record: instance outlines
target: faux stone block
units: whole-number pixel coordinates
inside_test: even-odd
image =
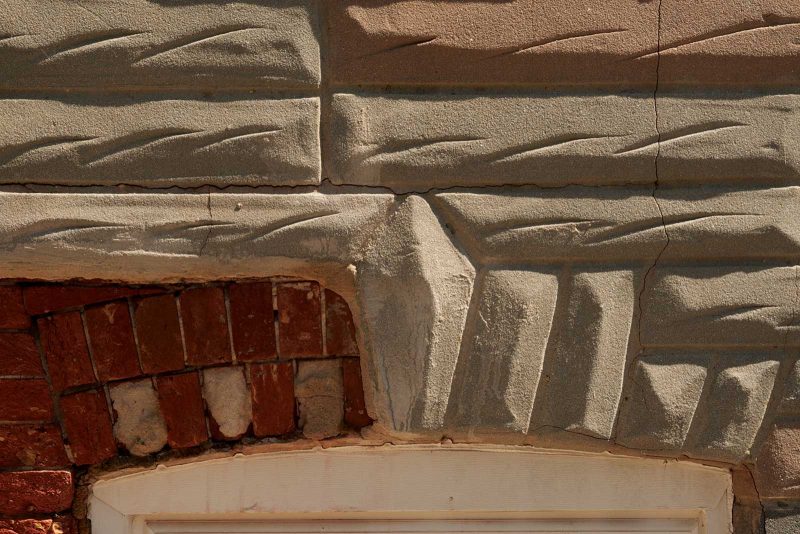
[[[0,19],[0,64],[4,65],[4,75],[0,83],[3,90],[38,87],[79,89],[99,87],[121,89],[135,88],[260,87],[313,87],[319,83],[319,53],[314,2],[273,0],[238,4],[234,7],[220,3],[164,3],[141,0],[110,0],[91,3],[91,9],[69,0],[20,0],[8,5]]]
[[[207,369],[202,372],[203,379],[202,390],[208,411],[212,419],[212,434],[218,433],[218,438],[223,439],[236,440],[245,434],[252,422],[252,409],[250,392],[247,386],[242,367],[220,367]]]
[[[0,121],[20,126],[0,132],[0,183],[39,183],[73,185],[100,185],[133,184],[151,187],[242,184],[259,185],[285,185],[314,184],[319,183],[318,102],[315,98],[274,100],[268,99],[207,100],[167,99],[134,100],[109,97],[76,97],[59,100],[7,99],[0,101]]]
[[[140,381],[122,383],[111,387],[110,394],[115,415],[114,430],[114,436],[130,453],[136,456],[144,456],[159,451],[167,444],[167,428],[152,381],[148,378]]]

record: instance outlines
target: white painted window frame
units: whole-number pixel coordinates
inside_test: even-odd
[[[93,484],[89,501],[93,534],[244,534],[369,533],[474,532],[478,533],[544,532],[606,532],[726,534],[730,532],[732,495],[729,471],[685,462],[620,457],[611,455],[537,451],[520,447],[484,448],[449,446],[387,446],[379,447],[348,447],[243,455],[168,466],[101,479]]]

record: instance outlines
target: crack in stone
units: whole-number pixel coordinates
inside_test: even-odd
[[[207,207],[209,219],[210,224],[208,226],[208,230],[197,254],[198,257],[202,256],[210,238],[213,231],[213,222],[214,222],[212,209],[211,204],[211,200],[212,192],[210,187],[207,194]]]

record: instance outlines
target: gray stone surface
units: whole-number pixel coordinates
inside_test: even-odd
[[[236,439],[242,436],[247,430],[252,421],[252,409],[250,391],[246,383],[243,368],[239,367],[220,367],[206,369],[202,371],[203,380],[202,393],[210,414],[218,426],[221,434],[230,439]]]
[[[320,179],[320,162],[318,134],[318,100],[314,98],[266,100],[191,100],[175,98],[141,99],[96,97],[55,100],[16,98],[0,100],[0,122],[18,126],[0,131],[0,183],[33,183],[89,185],[108,184],[135,184],[144,186],[258,184],[281,185],[316,184]]]
[[[160,450],[167,444],[167,429],[160,407],[159,400],[151,379],[123,383],[110,386],[110,395],[115,417],[113,429],[115,438],[132,454],[136,456],[145,456]]]
[[[155,2],[144,0],[107,0],[84,3],[68,0],[16,0],[4,4],[0,17],[0,62],[3,66],[0,89],[41,88],[155,88],[180,87],[189,88],[226,86],[253,87],[315,86],[321,79],[314,2],[273,0],[254,3],[180,2]]]
[[[299,362],[295,382],[295,395],[297,399],[299,416],[299,424],[305,437],[315,439],[323,439],[337,436],[342,430],[342,424],[344,413],[344,392],[341,360],[311,360]]]
[[[766,517],[765,522],[766,534],[800,534],[800,509],[796,508],[784,509],[770,509],[766,510]]]
[[[652,94],[557,96],[368,96],[338,93],[334,97],[329,136],[332,180],[337,183],[387,186],[398,192],[425,191],[433,187],[528,184],[551,186],[582,184],[625,185],[659,183],[687,183],[742,182],[746,184],[796,180],[800,174],[800,126],[798,119],[798,98],[794,95],[771,95],[767,96],[659,94],[657,132]]]

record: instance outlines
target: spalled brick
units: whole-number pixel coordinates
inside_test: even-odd
[[[156,382],[161,410],[167,427],[169,447],[180,449],[195,446],[205,442],[208,438],[200,383],[198,374],[193,372],[177,375],[158,377]]]
[[[111,380],[117,380],[134,377],[140,374],[140,370],[130,314],[127,301],[117,301],[102,306],[87,308],[85,312],[86,324],[95,365],[99,379],[104,382]]]
[[[51,467],[64,466],[70,464],[65,452],[63,441],[59,429],[54,425],[5,425],[0,427],[0,467]]]
[[[216,287],[204,287],[186,290],[180,295],[181,313],[183,322],[187,355],[187,362],[194,365],[204,365],[227,362],[231,360],[231,353],[227,323],[225,301],[222,288]]]
[[[335,292],[326,289],[325,294],[326,354],[338,356],[358,356],[358,347],[355,338],[355,329],[352,314],[345,300]]]
[[[56,513],[67,509],[71,506],[74,493],[72,481],[72,475],[70,471],[22,471],[20,472],[6,472],[0,473],[0,514],[17,515],[36,513]]]
[[[0,379],[0,420],[11,421],[47,421],[52,420],[53,416],[52,402],[48,383],[43,379]]]
[[[0,534],[77,534],[78,530],[75,520],[73,516],[66,516],[53,519],[0,519]]]
[[[164,291],[160,288],[137,288],[121,286],[84,286],[62,285],[34,285],[24,287],[24,301],[27,312],[32,315],[39,315],[55,311],[78,307],[124,298],[129,296],[149,294]]]
[[[37,321],[41,341],[53,387],[57,392],[73,386],[89,384],[96,382],[85,336],[81,314],[77,312],[70,312],[41,318]]]
[[[272,284],[268,282],[258,282],[256,283],[233,284],[228,288],[229,294],[233,343],[237,358],[242,361],[249,361],[275,358],[277,356],[272,299]]]
[[[30,318],[25,310],[22,291],[20,287],[16,286],[0,286],[0,328],[19,329],[24,329],[30,326]]]
[[[139,345],[142,369],[146,373],[157,373],[182,369],[184,365],[184,354],[176,301],[174,296],[170,294],[161,296],[145,298],[134,302],[134,319]]]
[[[0,375],[42,376],[44,373],[35,340],[32,335],[25,333],[0,333]]]
[[[104,390],[93,390],[62,397],[60,403],[64,427],[69,440],[74,462],[79,465],[95,464],[112,457],[117,453],[106,396]]]
[[[367,413],[360,364],[360,360],[356,358],[344,358],[342,362],[343,385],[344,391],[344,420],[350,427],[358,429],[367,426],[373,422]]]
[[[292,283],[282,283],[277,286],[277,297],[279,316],[279,352],[282,357],[322,357],[322,336],[320,290],[319,285],[314,282],[294,282]]]
[[[253,430],[256,437],[275,436],[289,434],[295,430],[294,368],[291,362],[255,364],[250,367],[253,417]]]

